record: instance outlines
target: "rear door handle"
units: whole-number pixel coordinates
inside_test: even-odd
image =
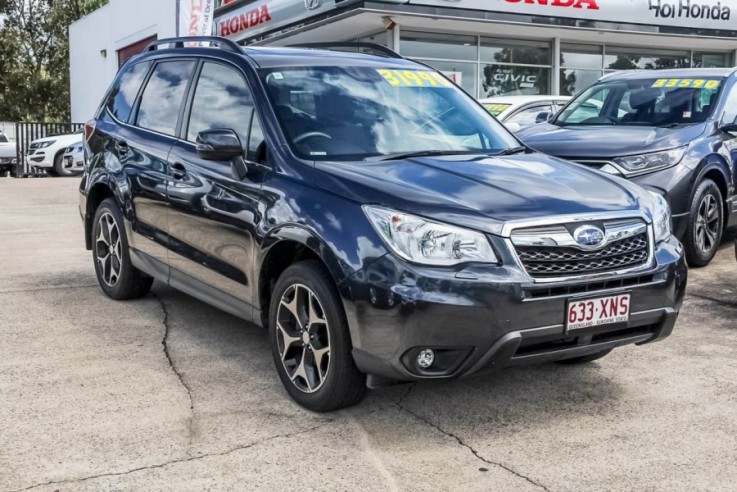
[[[180,180],[186,177],[186,167],[181,163],[177,162],[170,165],[170,172],[172,177],[176,180]]]

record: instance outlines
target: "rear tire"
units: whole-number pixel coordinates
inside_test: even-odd
[[[127,300],[143,297],[149,292],[153,283],[153,278],[144,274],[132,265],[129,253],[129,245],[125,230],[123,216],[114,199],[108,198],[101,203],[95,214],[92,233],[92,251],[96,275],[101,288],[108,297],[118,300]]]
[[[55,174],[61,177],[67,177],[72,176],[76,173],[70,168],[65,168],[64,165],[63,154],[59,153],[54,160],[54,170]]]
[[[309,260],[292,265],[283,272],[273,290],[269,312],[269,330],[274,360],[280,379],[292,399],[305,408],[318,412],[326,412],[348,407],[357,404],[367,393],[366,376],[357,369],[352,356],[352,347],[347,321],[339,295],[331,277],[319,261]]]
[[[715,182],[705,178],[697,188],[693,196],[689,213],[688,226],[684,242],[687,261],[690,267],[702,267],[708,265],[717,253],[722,238],[724,225],[723,203],[721,191]]]
[[[600,359],[604,357],[610,353],[613,349],[609,349],[598,352],[584,356],[576,357],[568,359],[557,361],[557,363],[565,365],[575,365],[587,363]]]

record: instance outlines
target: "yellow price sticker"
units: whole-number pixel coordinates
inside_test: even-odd
[[[493,116],[497,116],[507,109],[512,105],[508,104],[502,104],[498,103],[496,104],[490,103],[486,103],[488,104],[484,104],[484,106]]]
[[[389,69],[377,69],[377,71],[391,86],[399,88],[416,87],[425,87],[450,88],[454,85],[446,79],[439,73],[431,71],[411,70]]]
[[[658,79],[650,86],[653,88],[694,88],[698,89],[703,88],[714,90],[718,88],[721,84],[720,80],[690,79]]]

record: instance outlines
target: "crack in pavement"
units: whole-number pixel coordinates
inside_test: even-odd
[[[304,430],[283,434],[277,434],[249,444],[240,446],[218,453],[210,453],[192,457],[188,457],[157,464],[144,466],[121,472],[113,472],[94,475],[76,479],[70,479],[46,482],[33,485],[20,489],[16,489],[10,492],[22,492],[44,486],[71,484],[75,484],[99,478],[102,478],[127,475],[141,471],[164,468],[171,465],[191,462],[207,458],[224,456],[260,445],[281,438],[287,438],[312,432],[333,423],[333,420],[329,420],[323,423]]]
[[[719,299],[699,294],[689,292],[687,297],[691,297],[703,300],[709,301],[725,306],[732,308],[737,308],[737,302],[732,302]]]
[[[188,440],[187,455],[189,457],[194,436],[194,427],[196,417],[194,407],[194,402],[191,389],[184,379],[183,375],[176,366],[169,350],[168,344],[168,340],[170,332],[169,319],[169,312],[162,298],[152,292],[152,296],[158,301],[161,307],[163,314],[164,335],[161,342],[165,356],[172,371],[177,377],[187,393],[190,404],[190,416],[188,430]]]
[[[438,425],[414,412],[401,404],[401,401],[409,395],[414,385],[414,383],[407,392],[395,403],[397,407],[404,411],[418,420],[435,429],[446,436],[454,439],[460,445],[468,449],[475,457],[483,462],[500,468],[526,481],[531,484],[548,492],[551,492],[546,486],[534,480],[499,462],[495,462],[485,458],[475,449],[470,445],[466,443],[457,435],[445,430]]]

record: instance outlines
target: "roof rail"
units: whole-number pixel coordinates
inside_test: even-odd
[[[288,47],[300,48],[321,49],[354,48],[358,49],[363,48],[373,51],[374,54],[391,58],[404,59],[401,55],[394,51],[384,46],[375,43],[363,42],[319,42],[315,43],[304,43],[291,45]]]
[[[187,37],[166,38],[152,41],[146,48],[145,51],[156,51],[157,48],[162,45],[169,45],[174,48],[185,48],[185,43],[198,42],[208,42],[212,45],[224,50],[240,54],[243,54],[242,47],[227,38],[216,36],[193,36]]]

